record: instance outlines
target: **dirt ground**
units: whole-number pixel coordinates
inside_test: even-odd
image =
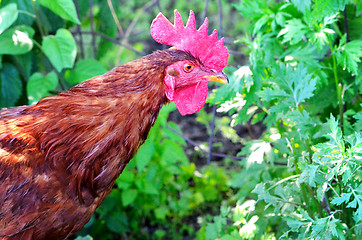
[[[184,137],[191,140],[192,142],[198,144],[196,145],[208,144],[210,136],[207,127],[203,124],[195,120],[197,116],[196,114],[184,116],[181,116],[177,111],[173,111],[170,115],[168,120],[174,122],[178,125],[182,132]],[[225,155],[236,156],[243,149],[244,145],[240,143],[234,143],[229,139],[223,136],[220,131],[215,131],[214,133],[213,144],[217,143],[217,147],[213,147],[212,152],[215,153]],[[234,127],[237,134],[240,138],[249,139],[258,139],[261,135],[264,130],[264,128],[261,124],[257,125],[242,125],[240,124]],[[207,163],[208,154],[204,154],[199,151],[195,151],[195,146],[189,143],[188,143],[185,149],[186,154],[190,160],[195,161],[199,164],[203,165]],[[211,161],[219,161],[223,159],[223,157],[216,156],[212,156]],[[205,105],[204,107],[207,113],[212,113],[212,107]],[[226,114],[216,113],[216,118],[220,117],[227,116]]]

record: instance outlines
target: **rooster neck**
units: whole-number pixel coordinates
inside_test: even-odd
[[[60,180],[64,178],[65,184],[71,183],[70,189],[74,189],[70,194],[78,196],[79,201],[90,204],[96,200],[99,204],[111,189],[114,182],[126,165],[146,139],[150,129],[153,125],[163,104],[168,102],[164,89],[165,68],[175,62],[190,58],[190,54],[176,50],[166,50],[157,52],[116,68],[101,76],[95,77],[71,89],[56,96],[45,98],[36,105],[27,109],[25,114],[32,115],[33,122],[27,128],[36,141],[39,149],[42,153],[44,164],[34,164],[41,167],[49,169],[53,173],[62,173],[69,177],[59,176]]]

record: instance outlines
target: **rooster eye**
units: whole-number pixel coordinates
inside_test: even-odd
[[[184,67],[184,71],[187,72],[191,72],[194,66],[191,64],[185,64]]]

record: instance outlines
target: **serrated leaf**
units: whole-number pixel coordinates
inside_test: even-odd
[[[0,35],[0,55],[3,54],[17,55],[22,54],[29,52],[32,48],[33,46],[33,42],[31,38],[32,38],[34,34],[34,30],[30,27],[26,26],[17,26],[12,28],[8,29]]]
[[[304,222],[301,222],[297,220],[292,219],[288,219],[287,221],[287,225],[293,230],[295,231],[299,229],[299,228],[305,224]]]
[[[15,22],[18,17],[18,11],[17,6],[15,3],[11,3],[0,9],[0,34],[1,34],[7,29]]]
[[[77,62],[74,70],[67,70],[65,74],[65,77],[66,81],[72,84],[77,84],[82,82],[95,76],[101,75],[108,71],[107,70],[107,69],[96,60],[94,59],[85,59]]]
[[[16,67],[11,64],[7,63],[4,63],[2,69],[0,69],[0,108],[5,107],[13,107],[21,95],[22,91],[22,82],[21,82],[19,74],[16,68]]]
[[[73,23],[80,24],[80,22],[77,15],[75,6],[73,1],[71,0],[50,0],[52,1],[46,0],[38,0],[39,3],[64,19],[72,21]]]
[[[49,92],[55,90],[58,84],[58,80],[57,76],[54,72],[50,72],[50,73],[44,76],[44,75],[38,72],[32,75],[29,79],[28,83],[27,84],[27,92],[29,103],[29,104],[33,104],[37,103],[40,99],[46,96],[49,96]]]
[[[76,44],[74,39],[72,35],[68,30],[64,29],[58,29],[55,36],[48,36],[43,39],[42,45],[42,49],[44,53],[49,59],[52,64],[59,72],[66,68],[72,68],[75,60],[76,54]]]
[[[352,202],[348,202],[350,203],[345,207],[350,208],[356,208],[357,206],[357,199],[355,198]]]
[[[311,42],[316,46],[319,51],[322,51],[324,46],[325,47],[328,43],[328,36],[327,38],[328,29],[327,32],[323,30],[327,30],[325,29],[321,29],[321,30],[317,32],[313,32],[310,38]]]
[[[300,12],[305,13],[305,11],[310,9],[311,4],[311,0],[292,0],[292,2]]]
[[[353,40],[343,45],[339,46],[339,47],[336,54],[337,61],[339,65],[348,70],[348,71],[357,75],[358,73],[358,64],[360,63],[360,59],[362,56],[362,40]]]
[[[342,141],[342,134],[341,130],[338,125],[338,120],[336,120],[332,114],[330,114],[330,118],[329,122],[331,133],[329,134],[338,146],[339,145],[340,145]]]
[[[277,203],[277,198],[271,195],[265,188],[265,184],[261,183],[257,185],[252,192],[258,194],[258,198],[259,200],[263,200],[267,203],[273,204]]]
[[[154,144],[150,141],[146,141],[139,150],[139,151],[135,157],[137,169],[138,169],[138,172],[141,172],[148,164],[152,158],[153,155],[155,151],[155,147]]]
[[[349,1],[350,0],[337,0],[339,1],[331,0],[315,0],[312,9],[312,23],[315,23],[316,21],[320,21],[325,17],[333,15],[340,11],[344,10],[345,6]]]
[[[347,184],[348,181],[352,179],[351,178],[352,174],[350,169],[349,168],[343,173],[342,178],[342,182],[345,184]]]
[[[267,24],[269,20],[270,19],[268,15],[265,15],[262,17],[255,23],[254,28],[253,35],[257,34],[263,26]]]
[[[339,197],[334,198],[331,202],[333,204],[337,205],[337,206],[342,204],[343,203],[347,203],[349,200],[352,194],[353,193],[341,193],[343,194]]]
[[[283,36],[283,40],[282,43],[290,42],[290,44],[296,44],[300,42],[305,36],[305,35],[307,32],[307,26],[299,19],[292,19],[288,21],[287,22],[284,28],[279,32],[278,37]]]
[[[289,66],[281,65],[277,67],[272,68],[272,73],[275,77],[274,82],[277,83],[271,86],[273,87],[268,87],[263,91],[259,93],[260,96],[263,100],[268,101],[275,99],[279,99],[280,100],[278,104],[273,106],[275,113],[281,113],[289,111],[292,106],[298,107],[302,103],[314,95],[314,91],[316,87],[316,78],[313,78],[311,74],[308,74],[308,70],[302,65],[304,64],[299,64],[296,70]]]
[[[130,205],[136,198],[138,194],[138,190],[136,189],[130,189],[132,188],[123,190],[121,195],[122,203],[124,207]]]
[[[300,176],[299,183],[307,182],[309,186],[314,187],[316,187],[316,173],[319,167],[318,165],[308,165],[304,170]]]

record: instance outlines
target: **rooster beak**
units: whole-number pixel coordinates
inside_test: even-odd
[[[229,82],[228,77],[222,72],[220,72],[214,75],[209,76],[205,77],[210,81],[212,81],[219,82],[225,84],[229,84]]]

